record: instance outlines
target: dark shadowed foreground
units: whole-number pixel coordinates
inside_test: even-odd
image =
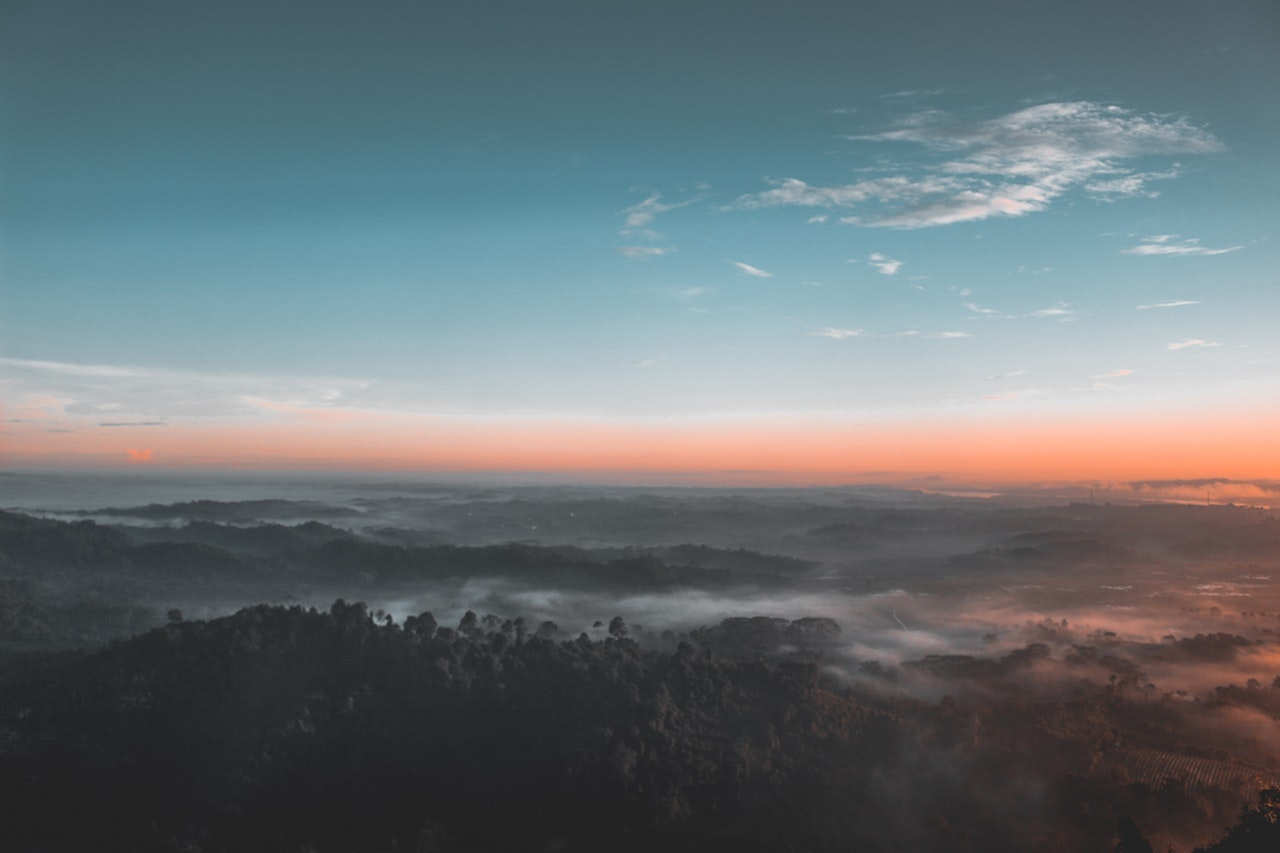
[[[949,701],[868,703],[801,660],[828,641],[828,627],[808,622],[772,626],[800,641],[790,660],[717,658],[683,641],[671,650],[643,650],[616,619],[606,640],[555,640],[555,628],[465,616],[457,629],[440,627],[429,614],[379,625],[363,605],[338,602],[326,613],[262,605],[219,620],[170,625],[10,688],[3,702],[3,798],[12,808],[4,832],[12,849],[223,851],[721,849],[788,850],[1104,850],[1120,812],[1150,820],[1181,821],[1219,804],[1170,778],[1155,787],[1132,780],[1123,770],[1126,754],[1105,749],[1120,727],[1137,723],[1106,701],[1012,705],[975,711]],[[1277,834],[1261,811],[1234,831]],[[1027,811],[1010,785],[1010,775],[1041,803]],[[982,731],[999,726],[1001,743],[981,745]],[[721,626],[721,634],[754,627],[744,620]],[[1225,845],[1214,850],[1275,849]]]

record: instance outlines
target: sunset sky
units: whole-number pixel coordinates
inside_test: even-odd
[[[1272,0],[1200,2],[749,2],[745,0],[374,2],[11,0],[0,18],[0,470],[94,468],[545,472],[610,479],[791,482],[911,481],[935,475],[956,483],[1280,476],[1280,6]]]

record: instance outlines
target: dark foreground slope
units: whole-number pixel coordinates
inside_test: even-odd
[[[364,850],[829,849],[856,840],[880,848],[867,771],[896,750],[896,722],[822,686],[814,666],[713,661],[686,645],[672,652],[645,651],[628,639],[552,641],[514,624],[438,629],[426,615],[399,626],[374,623],[363,606],[336,604],[329,613],[258,606],[210,623],[175,623],[8,691],[0,724],[0,798],[9,805],[4,849],[259,850]]]
[[[176,622],[97,653],[53,664],[37,677],[9,683],[0,698],[0,849],[22,851],[432,851],[575,850],[945,851],[1142,851],[1141,829],[1202,841],[1222,834],[1207,827],[1239,808],[1239,792],[1200,788],[1172,778],[1144,782],[1131,764],[1154,757],[1183,764],[1191,760],[1160,752],[1162,705],[1121,702],[1115,695],[1067,700],[1030,699],[961,705],[948,696],[936,703],[844,689],[818,667],[832,627],[821,620],[730,619],[663,650],[639,646],[616,619],[606,640],[560,639],[554,627],[466,614],[456,629],[439,626],[426,612],[399,625],[371,617],[365,605],[337,603],[327,612],[261,605],[209,622]],[[1267,792],[1216,851],[1276,850],[1275,794]],[[1242,771],[1243,765],[1198,758],[1200,769]],[[1026,654],[1010,654],[991,666],[1028,666]],[[1253,687],[1246,698],[1270,701],[1280,690]],[[781,637],[791,652],[770,652]]]

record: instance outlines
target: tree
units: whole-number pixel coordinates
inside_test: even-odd
[[[476,615],[473,611],[466,611],[459,624],[457,630],[459,634],[468,637],[472,637],[480,633],[479,621]]]
[[[1211,847],[1197,849],[1197,853],[1273,853],[1280,848],[1280,788],[1269,788],[1259,792],[1259,804],[1257,808],[1243,807],[1238,823],[1229,829],[1227,835]]]
[[[1150,844],[1140,831],[1133,820],[1128,817],[1120,818],[1117,828],[1117,832],[1119,836],[1119,842],[1114,849],[1115,853],[1154,853]]]

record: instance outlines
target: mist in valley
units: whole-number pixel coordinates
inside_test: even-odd
[[[838,702],[847,731],[832,741],[856,752],[859,774],[836,773],[876,823],[818,831],[811,815],[780,811],[758,849],[777,849],[775,829],[806,850],[858,841],[871,849],[1016,849],[1033,837],[1039,849],[1101,849],[1116,842],[1117,821],[1130,818],[1153,843],[1185,850],[1214,841],[1280,772],[1280,516],[1267,507],[1153,502],[1149,484],[1116,495],[1007,493],[976,497],[883,488],[725,489],[389,482],[371,478],[181,479],[5,475],[0,520],[0,651],[9,694],[0,723],[13,753],[44,767],[36,745],[62,737],[47,703],[150,637],[195,644],[197,626],[260,624],[255,655],[273,643],[270,624],[360,624],[392,660],[405,643],[475,674],[496,667],[499,694],[527,654],[588,655],[575,665],[612,684],[617,654],[643,668],[687,659],[735,683],[754,666],[800,691],[766,736],[763,763],[788,792],[784,766],[814,783],[784,731],[816,700],[811,738]],[[627,818],[636,850],[656,841],[699,848],[718,832],[715,805],[762,785],[759,766],[734,788],[667,782],[674,812]],[[649,802],[668,764],[621,707],[609,706],[618,720],[598,744],[604,763],[622,761],[619,803]],[[495,842],[435,814],[433,827],[370,836],[368,849],[390,849],[415,833],[421,849],[480,849]],[[217,813],[199,833],[161,816],[168,843],[218,850],[236,836],[219,833]],[[561,827],[536,842],[546,849],[584,848],[600,836]],[[893,730],[880,752],[863,736],[877,725]],[[635,708],[644,705],[648,681],[638,676]],[[520,732],[494,732],[493,743],[516,743]],[[499,662],[482,666],[467,656],[479,649]],[[733,720],[768,714],[747,703]],[[785,680],[807,672],[804,689]]]

